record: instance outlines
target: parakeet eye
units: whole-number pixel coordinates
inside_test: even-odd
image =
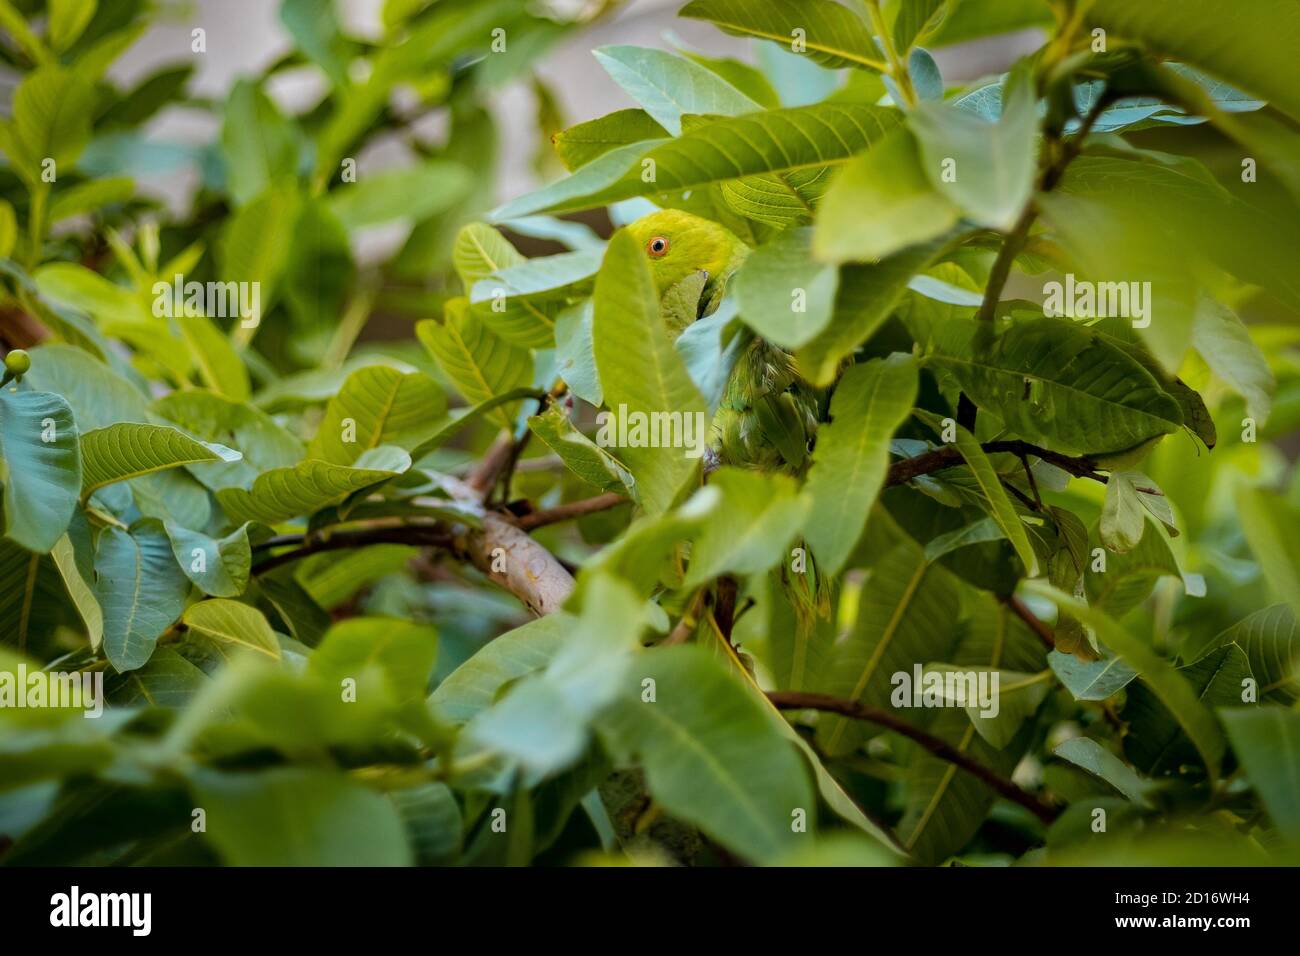
[[[666,237],[656,236],[651,239],[647,245],[647,250],[649,255],[654,258],[659,258],[663,256],[668,252],[669,246],[669,241]]]

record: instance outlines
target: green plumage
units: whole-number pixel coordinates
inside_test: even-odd
[[[806,471],[815,430],[824,408],[823,396],[800,379],[791,353],[755,337],[744,350],[732,372],[712,424],[709,451],[717,464],[798,475]],[[728,282],[749,255],[749,247],[721,225],[678,210],[664,210],[643,217],[627,227],[646,252],[667,316],[681,314],[683,289],[698,297],[697,317],[709,315],[720,305]],[[802,574],[783,567],[779,572],[802,629],[812,627],[815,616],[830,613],[830,584],[818,576],[811,555]],[[674,337],[683,330],[679,322],[669,321]]]

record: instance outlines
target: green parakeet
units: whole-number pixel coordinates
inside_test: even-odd
[[[727,383],[710,432],[709,455],[716,464],[801,475],[809,465],[809,452],[818,421],[825,409],[823,395],[806,384],[797,373],[791,354],[755,336],[739,357]],[[727,283],[745,261],[751,249],[728,230],[717,223],[677,210],[663,210],[642,217],[627,227],[646,253],[662,302],[689,279],[703,275],[697,318],[714,312],[725,294]],[[812,627],[815,616],[828,614],[830,602],[829,584],[818,576],[810,559],[804,574],[782,569],[781,576],[802,627]]]
[[[808,451],[821,410],[820,396],[797,376],[792,355],[755,337],[736,363],[712,425],[710,449],[719,464],[801,474],[808,464]],[[678,210],[660,210],[635,221],[627,227],[645,251],[661,297],[690,277],[705,274],[698,316],[708,315],[718,307],[730,279],[748,257],[750,248],[722,225]]]

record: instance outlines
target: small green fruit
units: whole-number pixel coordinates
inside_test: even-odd
[[[7,371],[16,376],[20,376],[28,372],[31,366],[31,360],[29,354],[24,350],[18,348],[7,353],[4,360],[5,367]]]

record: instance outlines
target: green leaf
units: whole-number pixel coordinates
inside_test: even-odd
[[[1103,508],[1100,528],[1103,542],[1110,550],[1122,553],[1135,547],[1142,534],[1145,523],[1145,514],[1149,514],[1162,524],[1170,536],[1178,536],[1170,503],[1158,486],[1144,474],[1127,471],[1112,471],[1109,477]]]
[[[12,255],[18,238],[18,228],[13,205],[6,200],[0,200],[0,258],[7,258]]]
[[[474,305],[484,306],[503,297],[507,299],[529,297],[537,301],[567,298],[577,285],[584,285],[594,276],[600,265],[604,251],[601,247],[526,259],[496,270],[482,280],[475,282],[469,298]]]
[[[515,0],[484,0],[470,4],[442,4],[431,9],[403,33],[400,42],[384,46],[372,59],[370,74],[366,81],[353,87],[317,135],[314,183],[321,187],[339,173],[340,161],[370,127],[388,105],[394,87],[402,83],[414,83],[451,64],[452,59],[463,52],[486,51],[491,41],[491,29],[502,24],[511,23],[518,9]]]
[[[961,209],[934,186],[925,174],[916,137],[904,127],[893,132],[873,148],[849,162],[833,180],[821,204],[814,239],[814,251],[820,260],[835,262],[872,262],[916,243],[929,241],[946,233],[957,223]]]
[[[266,602],[279,616],[285,627],[297,641],[309,647],[317,646],[331,624],[330,614],[319,606],[296,580],[293,567],[286,566],[258,575],[257,585]]]
[[[299,138],[293,123],[285,119],[273,102],[257,84],[247,79],[240,79],[233,86],[226,104],[221,135],[222,156],[225,162],[227,189],[237,205],[243,206],[261,195],[274,184],[297,173],[300,153]]]
[[[170,522],[165,522],[165,529],[171,542],[173,552],[178,564],[190,580],[206,594],[216,597],[235,597],[241,595],[248,586],[251,564],[251,550],[248,538],[248,528],[246,523],[222,538],[215,538]]]
[[[1287,40],[1300,30],[1300,9],[1286,0],[1261,0],[1230,12],[1212,0],[1156,0],[1136,6],[1120,0],[1097,0],[1087,11],[1088,22],[1104,28],[1118,38],[1139,41],[1159,53],[1192,63],[1235,85],[1262,97],[1300,120],[1300,94],[1287,79],[1293,62],[1293,49]],[[1238,42],[1223,44],[1223,37],[1229,29]]]
[[[667,138],[668,132],[646,112],[639,109],[623,109],[571,127],[556,134],[552,140],[561,161],[567,170],[572,171],[589,163],[615,148]]]
[[[529,780],[538,780],[574,764],[587,749],[593,719],[626,693],[634,653],[640,650],[639,637],[644,625],[638,597],[626,583],[601,574],[590,582],[578,624],[541,673],[520,682],[504,699],[476,717],[466,730],[471,739],[523,765]]]
[[[1213,641],[1214,646],[1232,643],[1242,648],[1249,660],[1251,672],[1259,682],[1259,698],[1292,705],[1300,696],[1300,631],[1297,627],[1295,614],[1289,605],[1280,604],[1256,611],[1215,637]]]
[[[829,422],[820,425],[806,490],[814,503],[804,532],[820,572],[833,575],[842,568],[862,532],[868,515],[884,483],[889,461],[889,447],[894,432],[908,416],[917,392],[917,367],[912,357],[898,353],[847,369],[832,398]]]
[[[113,483],[188,464],[222,460],[237,460],[238,453],[226,449],[222,454],[169,426],[129,422],[122,422],[84,433],[80,439],[82,463],[82,498],[86,499],[98,489]]]
[[[1139,675],[1119,657],[1102,658],[1095,661],[1084,661],[1073,655],[1053,651],[1047,656],[1053,671],[1076,700],[1100,701],[1108,699],[1125,687]]]
[[[50,45],[55,52],[62,52],[68,49],[81,35],[95,14],[99,0],[50,0],[47,33]]]
[[[905,812],[898,826],[898,835],[905,848],[923,863],[937,864],[965,847],[982,823],[998,796],[976,777],[916,747],[904,784]],[[950,658],[957,666],[999,668],[1031,672],[1042,667],[1043,648],[1034,635],[1006,606],[986,594],[973,606],[961,639]],[[963,711],[946,708],[940,711],[926,729],[988,768],[1009,777],[1027,749],[1034,730],[1028,726],[1006,747],[996,748],[981,736]]]
[[[103,612],[95,595],[92,583],[93,575],[93,561],[89,553],[89,542],[87,537],[84,548],[75,548],[69,534],[65,534],[56,543],[51,552],[51,558],[62,580],[63,584],[83,623],[92,648],[98,649],[102,642],[104,626]],[[84,556],[85,561],[77,559],[79,552]]]
[[[1196,268],[1205,260],[1248,282],[1261,285],[1292,308],[1300,307],[1300,285],[1288,260],[1279,250],[1300,242],[1295,222],[1268,209],[1253,206],[1225,191],[1201,163],[1164,154],[1085,155],[1073,162],[1057,188],[1036,197],[1045,219],[1080,272],[1097,282],[1093,315],[1109,289],[1109,309],[1142,321],[1141,334],[1162,366],[1174,375],[1191,340],[1204,267]],[[1077,303],[1064,302],[1066,314],[1087,317],[1088,301],[1076,292]],[[1136,287],[1140,300],[1126,294],[1132,282],[1151,284]]]
[[[278,660],[281,655],[279,643],[266,618],[256,609],[240,602],[218,598],[192,604],[183,614],[182,621],[190,630],[216,643],[245,648]]]
[[[195,803],[205,809],[207,817],[206,837],[226,864],[237,866],[409,866],[411,857],[400,815],[390,801],[334,770],[288,767],[244,773],[223,773],[202,768],[190,778]]]
[[[1039,565],[1024,524],[992,464],[976,438],[966,429],[958,424],[956,434],[956,446],[972,473],[991,515],[1014,548],[1029,577],[1036,577],[1039,573]]]
[[[918,141],[922,168],[933,186],[979,225],[1006,231],[1012,229],[1032,194],[1036,175],[1036,97],[1027,71],[1012,74],[1004,91],[1003,114],[994,125],[947,102],[920,102],[909,115],[909,124]],[[934,214],[932,202],[926,206]]]
[[[518,388],[494,397],[464,411],[411,451],[411,460],[416,462],[453,439],[462,431],[485,414],[501,407],[526,398],[537,400],[542,397],[538,392],[530,388]]]
[[[50,204],[49,220],[51,224],[76,216],[94,212],[104,207],[127,202],[135,195],[135,182],[129,177],[111,177],[90,180],[59,191]]]
[[[621,230],[610,242],[596,284],[594,298],[593,349],[606,403],[612,416],[648,422],[657,439],[661,437],[657,423],[669,416],[678,422],[676,439],[684,439],[686,425],[697,426],[705,419],[705,403],[668,337],[648,260],[630,233]],[[649,512],[662,512],[670,506],[696,470],[705,437],[701,428],[693,447],[631,447],[620,449],[620,456],[636,478],[640,502]]]
[[[473,655],[442,681],[430,698],[430,704],[439,716],[454,723],[465,723],[494,702],[502,689],[510,683],[545,667],[576,625],[577,617],[565,612],[558,612],[530,622],[497,637]]]
[[[630,472],[610,453],[590,440],[575,427],[562,409],[552,404],[542,415],[533,416],[528,419],[529,428],[554,452],[576,476],[602,490],[635,496],[636,483]]]
[[[72,408],[78,427],[88,431],[123,421],[149,421],[148,404],[143,393],[115,371],[83,349],[67,343],[53,343],[32,349],[33,367],[23,380],[37,390],[59,393]]]
[[[690,568],[683,587],[692,588],[726,573],[741,575],[761,574],[788,558],[790,546],[806,520],[810,503],[808,498],[800,495],[797,483],[783,474],[766,475],[734,468],[721,468],[710,476],[709,485],[722,491],[721,506],[704,525],[692,547]]]
[[[310,557],[298,565],[297,577],[312,598],[328,611],[338,608],[359,592],[386,576],[402,572],[419,553],[418,548],[400,544],[377,544],[339,552],[325,553]]]
[[[1127,450],[1156,437],[1176,431],[1183,424],[1179,405],[1137,361],[1085,328],[1053,317],[1018,321],[996,338],[986,322],[946,321],[933,326],[927,364],[952,374],[979,408],[987,408],[1002,419],[1006,426],[1026,439],[1061,452],[1092,455]]]
[[[193,466],[191,470],[214,487],[250,484],[258,472],[294,464],[304,457],[305,451],[303,444],[269,415],[250,405],[243,404],[209,391],[192,389],[169,394],[157,400],[152,407],[157,413],[204,440],[238,449],[244,457],[241,461],[215,463]],[[228,481],[212,481],[219,476]]]
[[[629,686],[598,728],[608,744],[617,754],[640,757],[650,794],[672,815],[696,825],[733,852],[753,861],[768,860],[799,841],[790,824],[797,809],[812,815],[814,798],[805,768],[771,714],[725,669],[696,647],[676,647],[640,655],[630,674]],[[643,682],[653,680],[654,700],[643,701]]]
[[[1296,801],[1297,783],[1300,779],[1300,714],[1275,706],[1222,710],[1221,715],[1234,750],[1240,759],[1253,786],[1260,796],[1276,828],[1290,844],[1300,843],[1300,803]]]
[[[217,250],[217,257],[221,281],[249,283],[248,288],[257,288],[258,316],[242,316],[236,333],[251,337],[257,326],[244,324],[259,319],[271,309],[276,288],[285,271],[291,244],[281,241],[284,236],[291,235],[300,210],[300,198],[294,190],[281,183],[252,199],[227,220]]]
[[[1242,488],[1236,495],[1237,516],[1243,533],[1272,593],[1290,605],[1293,611],[1300,611],[1300,512],[1280,496],[1261,489]]]
[[[716,183],[751,176],[839,164],[876,143],[899,122],[898,111],[866,105],[828,103],[719,119],[688,131],[676,139],[656,144],[639,143],[611,150],[567,178],[511,202],[494,213],[496,219],[507,219],[539,212],[561,212],[590,208],[637,196],[692,190]]]
[[[826,671],[824,691],[873,706],[889,706],[894,673],[911,673],[914,665],[948,658],[953,645],[958,605],[957,593],[947,572],[926,562],[919,547],[905,542],[881,556],[860,596],[856,620],[848,634],[837,643],[835,657]],[[840,716],[818,724],[818,738],[825,753],[839,755],[852,752],[868,734],[863,725]]]
[[[274,525],[297,516],[309,515],[328,505],[339,503],[353,493],[396,476],[410,468],[410,457],[406,452],[391,446],[381,446],[364,453],[350,466],[310,459],[291,467],[274,469],[259,476],[250,490],[235,487],[221,489],[216,493],[218,501],[232,522],[239,523],[252,520]]]
[[[555,323],[554,314],[564,302],[580,292],[586,292],[600,264],[603,248],[597,247],[521,261],[498,269],[473,283],[468,293],[474,314],[504,338],[527,347],[546,347],[553,343]]]
[[[104,650],[110,663],[120,672],[138,669],[148,660],[160,635],[176,621],[184,607],[190,584],[175,561],[169,541],[160,522],[149,519],[135,523],[128,531],[110,526],[100,532],[95,555],[96,596],[103,610],[104,622]]]
[[[40,647],[60,624],[68,623],[66,612],[67,596],[54,561],[48,556],[31,552],[8,539],[0,539],[0,626],[4,645],[12,645],[21,649]]]
[[[309,669],[334,683],[347,677],[357,679],[365,668],[373,666],[380,669],[392,692],[394,702],[400,705],[415,703],[423,704],[436,659],[438,634],[431,626],[399,619],[368,616],[351,618],[333,625],[309,660]]]
[[[1137,473],[1123,472],[1114,472],[1107,484],[1099,528],[1102,542],[1110,551],[1122,554],[1133,550],[1139,543],[1146,525],[1145,514],[1133,480]]]
[[[1033,674],[988,667],[973,667],[969,665],[932,664],[923,669],[923,675],[934,674],[944,681],[941,699],[946,705],[962,707],[979,736],[994,747],[1001,749],[1009,745],[1023,726],[1035,713],[1052,688],[1052,673],[1048,670]],[[987,703],[977,689],[979,680],[986,681],[989,692]],[[997,681],[996,689],[991,685],[995,674]],[[972,678],[977,682],[973,687],[969,682]],[[947,677],[948,673],[956,675],[955,679]]]
[[[472,183],[471,173],[459,164],[441,160],[432,161],[381,172],[359,174],[355,183],[344,183],[329,193],[328,208],[349,231],[399,220],[418,222],[451,208],[466,196]]]
[[[4,497],[5,535],[32,552],[47,553],[66,530],[76,508],[82,477],[82,462],[78,444],[78,430],[69,404],[59,395],[44,392],[14,391],[11,386],[0,391],[0,463],[4,468]]]
[[[1261,427],[1267,420],[1272,408],[1276,381],[1265,357],[1250,335],[1245,325],[1232,310],[1204,295],[1199,301],[1192,327],[1192,343],[1214,373],[1245,399],[1247,412]]]
[[[1090,603],[1112,617],[1120,617],[1149,597],[1154,581],[1164,576],[1181,578],[1181,571],[1166,537],[1150,518],[1143,518],[1145,528],[1137,545],[1127,553],[1106,555],[1104,570],[1094,570],[1091,561],[1085,573],[1085,586]],[[1101,543],[1099,526],[1090,544],[1094,547]]]
[[[993,518],[987,516],[955,530],[934,537],[925,545],[925,555],[928,560],[933,562],[948,554],[967,546],[1005,539],[1005,534]]]
[[[948,13],[948,0],[900,0],[892,29],[895,47],[901,53],[907,50],[915,43],[925,39],[927,35],[937,29]]]
[[[353,464],[365,451],[381,445],[394,445],[408,450],[420,444],[445,415],[446,399],[436,382],[421,372],[405,374],[384,366],[369,366],[353,372],[335,397],[330,400],[315,437],[307,448],[307,457],[345,465]]]
[[[736,292],[743,321],[769,342],[788,350],[804,345],[824,329],[832,318],[838,285],[838,269],[812,260],[812,229],[788,229],[750,254],[735,277]]]
[[[469,223],[457,235],[453,249],[453,264],[463,284],[466,295],[470,295],[476,283],[493,275],[528,262],[495,228],[483,223]],[[507,340],[526,347],[544,347],[553,339],[556,322],[545,305],[532,302],[525,297],[510,298],[503,283],[499,283],[502,298],[498,298],[496,287],[492,288],[492,300],[489,307],[476,310],[481,319]]]
[[[912,247],[873,264],[858,264],[842,267],[834,314],[828,328],[797,351],[796,358],[801,374],[814,385],[825,387],[833,384],[838,376],[843,360],[851,354],[887,320],[907,292],[909,282],[915,274],[926,267],[940,250],[936,244]]]
[[[210,319],[202,315],[188,315],[178,319],[177,323],[203,384],[217,393],[239,403],[247,402],[251,394],[248,372],[242,360],[227,337]]]
[[[1089,737],[1074,737],[1056,746],[1053,753],[1104,781],[1131,801],[1143,806],[1149,806],[1148,794],[1152,788],[1151,782],[1143,779],[1125,762]]]
[[[1154,774],[1176,772],[1185,764],[1195,761],[1195,752],[1188,744],[1188,739],[1175,716],[1169,712],[1168,705],[1160,703],[1149,685],[1137,684],[1129,693],[1123,717],[1128,726],[1124,741],[1125,751],[1132,763],[1143,771]],[[1253,680],[1247,657],[1239,646],[1228,644],[1211,651],[1197,661],[1177,669],[1177,673],[1191,687],[1199,701],[1209,710],[1244,706],[1248,686]]]
[[[70,167],[85,147],[90,135],[90,119],[93,114],[94,91],[88,79],[52,63],[42,66],[26,75],[13,94],[12,117],[0,131],[0,145],[8,155],[15,172],[34,188],[46,188],[43,178],[45,160],[53,160],[56,175]]]
[[[352,45],[343,35],[335,7],[331,4],[320,4],[310,0],[284,0],[279,9],[280,19],[293,38],[297,47],[313,62],[323,70],[335,87],[345,88],[349,85],[348,66],[353,52]]]
[[[160,707],[180,710],[189,705],[209,681],[202,670],[171,648],[165,647],[157,650],[143,667],[121,675],[111,675],[105,679],[105,696],[115,707],[130,708]]]
[[[416,335],[447,376],[466,399],[476,405],[530,384],[532,380],[532,364],[528,351],[497,336],[475,315],[468,310],[466,300],[458,299],[447,303],[443,322],[424,320],[416,324]],[[507,405],[493,410],[492,419],[506,428],[513,428],[513,409]]]
[[[1095,630],[1099,638],[1127,664],[1141,675],[1144,684],[1174,717],[1178,725],[1192,742],[1209,772],[1211,779],[1217,778],[1225,745],[1222,733],[1212,714],[1201,701],[1199,693],[1185,677],[1144,642],[1135,638],[1105,613],[1040,581],[1026,581],[1021,585],[1025,591],[1050,601]]]
[[[1042,0],[950,0],[952,9],[948,16],[928,42],[933,46],[953,44],[983,37],[1012,32],[1033,27],[1050,28],[1053,22],[1052,8]]]
[[[681,120],[684,114],[733,116],[760,110],[761,106],[712,71],[692,61],[662,50],[645,47],[618,45],[594,49],[593,55],[610,76],[660,125],[674,136],[682,133]]]
[[[594,321],[594,307],[591,299],[587,298],[582,302],[566,308],[557,315],[555,332],[557,373],[576,396],[597,407],[603,404],[603,394],[595,364],[592,328]]]
[[[387,795],[397,808],[402,817],[417,866],[447,865],[455,862],[461,851],[462,817],[460,807],[450,787],[442,783],[434,783],[408,789],[390,791]]]
[[[679,16],[711,21],[728,34],[771,40],[790,49],[795,39],[802,39],[808,57],[816,63],[833,69],[857,67],[880,71],[885,69],[881,55],[865,23],[845,6],[826,0],[802,0],[797,4],[786,3],[781,0],[694,0],[679,11]]]

